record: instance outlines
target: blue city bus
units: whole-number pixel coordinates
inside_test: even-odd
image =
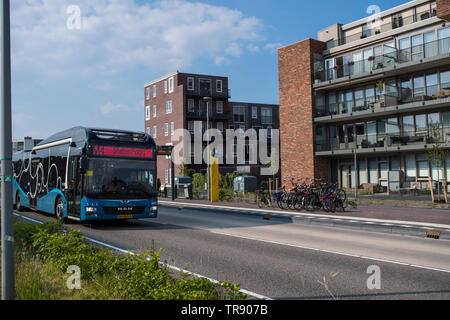
[[[64,223],[68,220],[85,221],[127,219],[157,218],[158,212],[156,166],[157,148],[153,139],[148,134],[116,130],[76,127],[54,135],[40,143],[31,150],[26,150],[13,154],[14,178],[13,187],[14,203],[16,210],[29,209],[54,215],[57,220]]]

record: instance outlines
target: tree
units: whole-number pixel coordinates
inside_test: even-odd
[[[427,148],[427,154],[429,162],[434,166],[438,167],[438,195],[440,201],[440,173],[445,163],[448,151],[440,144],[441,138],[440,129],[438,124],[431,122],[429,125],[429,131],[430,129],[429,135],[431,139],[432,144],[431,148]]]

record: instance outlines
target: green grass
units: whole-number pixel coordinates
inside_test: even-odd
[[[52,223],[41,225],[31,225],[16,219],[14,226],[15,230],[15,269],[16,299],[21,300],[227,300],[245,300],[247,296],[239,292],[239,286],[231,284],[225,281],[219,284],[215,284],[206,279],[193,277],[180,273],[174,274],[163,265],[160,260],[161,249],[157,251],[153,249],[141,255],[125,256],[100,248],[85,241],[80,232],[72,230],[65,230],[62,225]],[[72,265],[79,266],[81,271],[81,290],[71,290],[67,288],[66,282],[71,275],[66,273],[67,268]]]

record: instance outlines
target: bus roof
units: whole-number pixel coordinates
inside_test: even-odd
[[[73,142],[86,142],[89,140],[98,140],[124,142],[150,144],[156,146],[156,145],[152,137],[143,132],[137,132],[112,129],[94,128],[80,127],[76,127],[57,133],[39,143],[35,148],[55,142],[67,139],[72,139]]]

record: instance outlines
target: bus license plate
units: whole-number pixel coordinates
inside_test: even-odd
[[[131,214],[122,214],[124,215],[119,215],[118,218],[121,219],[133,219],[133,215]]]

